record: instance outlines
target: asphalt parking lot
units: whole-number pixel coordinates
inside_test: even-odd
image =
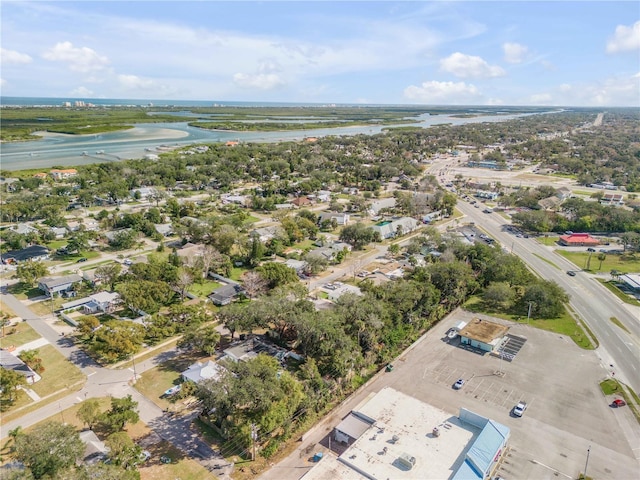
[[[507,450],[495,474],[507,480],[528,479],[576,478],[584,469],[589,449],[588,475],[595,479],[637,479],[638,465],[631,447],[638,448],[640,435],[637,423],[627,407],[616,409],[608,407],[609,400],[600,392],[599,383],[611,373],[603,368],[596,352],[581,350],[569,338],[523,325],[511,325],[509,333],[528,339],[511,362],[458,347],[459,341],[449,343],[445,332],[462,320],[471,320],[475,315],[458,310],[437,325],[394,362],[394,371],[380,373],[312,429],[304,435],[296,451],[261,476],[262,480],[297,480],[313,465],[299,454],[308,446],[318,449],[322,441],[345,416],[369,395],[386,387],[391,387],[457,416],[461,406],[502,423],[512,430]],[[522,418],[511,416],[512,407],[522,399],[529,404]],[[453,390],[453,383],[460,378],[466,381],[460,390]]]
[[[611,409],[599,388],[599,382],[608,375],[595,352],[579,349],[569,338],[523,325],[512,325],[509,332],[524,337],[528,340],[512,362],[460,348],[456,340],[450,344],[446,339],[446,331],[461,320],[469,320],[474,316],[467,312],[460,312],[439,324],[412,350],[399,359],[393,372],[386,374],[384,384],[455,414],[460,407],[468,408],[511,427],[510,448],[498,473],[505,478],[575,478],[584,469],[588,448],[590,456],[588,474],[594,478],[636,478],[638,466],[627,438],[621,432],[620,421],[635,421],[628,413]],[[512,417],[511,410],[519,400],[527,401],[528,407],[522,418]],[[451,386],[459,378],[465,379],[465,385],[458,391]]]

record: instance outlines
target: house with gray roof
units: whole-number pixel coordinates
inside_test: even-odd
[[[214,290],[208,297],[215,305],[220,306],[227,305],[231,303],[236,297],[244,293],[244,290],[241,285],[235,283],[233,284],[227,284],[220,287]]]
[[[372,216],[376,216],[379,215],[381,210],[395,208],[397,201],[395,197],[391,197],[389,198],[385,198],[374,201],[369,207],[369,211]]]
[[[274,238],[281,237],[283,238],[287,235],[283,228],[279,225],[273,225],[254,229],[248,234],[253,237],[258,237],[261,242],[266,242]]]
[[[382,239],[387,239],[405,235],[414,231],[419,226],[418,221],[410,217],[401,217],[393,220],[381,222],[370,227],[375,231],[379,233]]]
[[[28,260],[34,261],[48,259],[50,250],[48,248],[40,245],[31,245],[31,246],[18,250],[10,251],[0,255],[0,258],[3,264],[13,264]]]
[[[24,376],[28,384],[32,384],[40,380],[42,378],[20,359],[12,353],[4,349],[0,349],[0,367],[6,370],[12,370],[17,372]]]
[[[44,277],[38,280],[38,288],[46,294],[50,296],[53,294],[69,291],[73,286],[75,284],[82,281],[82,277],[76,274],[71,274],[60,277]]]

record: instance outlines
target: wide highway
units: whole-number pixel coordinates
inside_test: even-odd
[[[473,222],[502,244],[505,248],[517,255],[533,270],[543,278],[557,282],[570,296],[570,305],[596,337],[600,345],[597,351],[606,367],[618,378],[633,388],[636,392],[640,391],[640,317],[636,311],[626,305],[609,291],[588,273],[578,271],[576,276],[569,276],[566,272],[570,270],[578,270],[575,265],[532,238],[520,238],[504,230],[504,226],[511,223],[497,213],[484,213],[482,208],[474,208],[471,204],[460,200],[457,207],[466,216],[468,221]],[[628,329],[629,334],[611,321],[613,316]]]

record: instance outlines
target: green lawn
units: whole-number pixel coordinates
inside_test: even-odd
[[[561,317],[550,319],[529,319],[529,324],[534,327],[568,336],[580,347],[586,349],[593,349],[595,348],[581,326],[580,327],[566,309],[564,313]],[[511,321],[521,323],[527,323],[527,316],[493,311],[487,307],[479,296],[472,296],[464,305],[465,309],[472,312],[481,313]]]
[[[63,255],[57,255],[53,258],[56,260],[59,260],[63,262],[77,261],[79,259],[83,257],[88,259],[92,259],[97,258],[101,255],[100,252],[95,251],[91,250],[83,251],[71,254]]]
[[[249,215],[243,222],[245,225],[254,223],[260,220],[262,220],[261,219],[252,215]]]
[[[21,322],[16,325],[9,327],[5,327],[4,331],[5,335],[4,337],[0,338],[0,348],[4,348],[10,346],[18,347],[34,340],[37,340],[41,336],[31,327],[25,322]]]
[[[196,461],[185,456],[183,452],[174,447],[168,441],[163,441],[148,448],[148,450],[151,454],[151,458],[146,462],[138,467],[141,480],[162,480],[169,479],[192,480],[208,480],[215,477],[204,467]],[[169,457],[173,462],[165,464],[160,461],[161,456]]]
[[[544,245],[549,246],[556,246],[559,239],[559,236],[546,236],[542,237],[536,237],[536,240]]]
[[[249,271],[249,269],[245,267],[233,267],[230,274],[229,278],[235,281],[240,281],[242,276],[245,272]]]
[[[46,245],[49,249],[56,250],[67,244],[69,242],[66,240],[62,239],[60,240],[55,240],[47,243]]]
[[[141,374],[134,387],[161,408],[166,409],[174,404],[167,398],[162,397],[163,393],[171,387],[180,383],[180,378],[181,372],[185,370],[192,364],[200,360],[200,357],[192,355],[181,355],[181,356],[168,361]]]
[[[624,273],[640,272],[640,256],[636,255],[633,259],[622,260],[623,255],[610,254],[606,254],[606,259],[601,263],[597,257],[598,253],[592,253],[591,256],[590,268],[587,270],[587,265],[589,254],[588,252],[581,252],[562,250],[556,250],[556,252],[575,264],[578,268],[582,269],[593,272],[601,272],[608,273],[614,270]]]
[[[25,393],[20,391],[18,398],[14,404],[10,406],[3,405],[2,412],[2,422],[8,422],[18,418],[33,410],[49,404],[82,388],[84,376],[79,369],[66,360],[53,346],[48,345],[38,348],[39,356],[43,361],[44,371],[40,374],[42,379],[29,387],[41,397],[53,395],[36,403]]]
[[[43,360],[43,365],[46,369],[41,373],[42,379],[31,387],[36,393],[42,397],[63,389],[68,389],[75,384],[82,382],[85,377],[79,369],[71,363],[51,345],[46,345],[38,349],[40,358]],[[79,390],[82,385],[78,385]]]
[[[295,244],[290,247],[292,249],[296,249],[304,251],[305,250],[313,248],[314,240],[308,239],[304,240]]]
[[[47,316],[51,315],[52,311],[51,300],[47,299],[36,303],[31,304],[29,307],[33,312],[40,316]],[[59,297],[54,297],[53,304],[53,310],[55,311],[60,309],[63,303],[71,301],[72,299],[65,298]]]
[[[28,299],[40,296],[45,294],[38,288],[30,286],[30,285],[21,282],[7,286],[7,291],[19,299],[22,300]]]
[[[188,292],[198,296],[199,297],[204,298],[211,294],[214,290],[222,285],[221,283],[206,279],[202,284],[194,283],[188,290]]]

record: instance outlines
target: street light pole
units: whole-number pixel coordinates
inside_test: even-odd
[[[529,324],[531,314],[532,306],[534,302],[530,301],[529,303],[528,310],[527,320],[527,324]]]

